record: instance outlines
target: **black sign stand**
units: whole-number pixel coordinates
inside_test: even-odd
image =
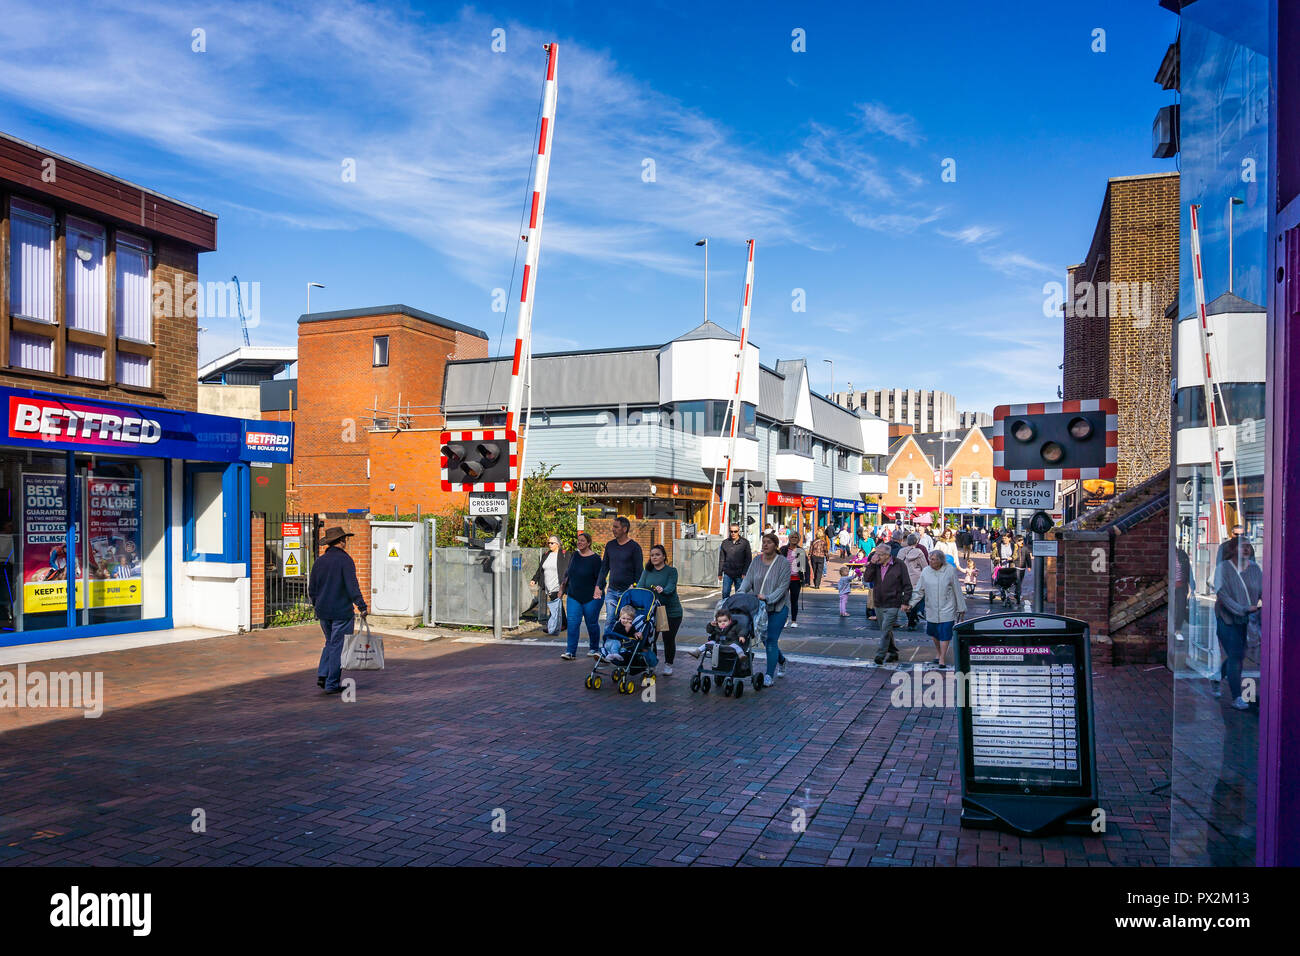
[[[1089,629],[1086,622],[1050,614],[992,614],[960,623],[955,629],[956,665],[964,692],[959,699],[959,735],[962,776],[962,827],[999,829],[1030,836],[1056,832],[1094,833],[1094,811],[1099,805],[1096,779]]]

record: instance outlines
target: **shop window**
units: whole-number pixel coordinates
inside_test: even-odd
[[[190,464],[185,469],[184,528],[184,560],[233,563],[241,560],[240,499],[239,465],[196,465]]]
[[[10,363],[13,367],[48,372],[54,372],[54,343],[52,339],[41,336],[15,332],[10,334]]]
[[[100,380],[104,378],[104,348],[68,342],[65,352],[65,371],[68,376]]]
[[[55,221],[53,212],[41,206],[14,198],[10,202],[10,264],[11,314],[29,320],[51,323],[55,321],[54,287]]]
[[[68,217],[65,233],[66,257],[65,265],[67,326],[72,329],[100,334],[105,334],[107,323],[105,241],[104,228],[79,219]],[[82,376],[102,378],[102,349],[100,349],[100,374]]]
[[[118,352],[116,358],[117,380],[119,384],[146,388],[151,386],[151,359],[146,356],[123,352]]]
[[[389,365],[389,336],[373,336],[373,350],[372,363],[373,367],[385,367]]]
[[[151,245],[147,241],[125,233],[118,233],[116,240],[116,290],[117,304],[116,325],[118,338],[152,344],[152,323],[150,273]]]

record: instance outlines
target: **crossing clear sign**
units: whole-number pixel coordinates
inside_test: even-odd
[[[478,492],[471,492],[469,496],[469,513],[470,517],[485,516],[504,516],[508,514],[508,493]]]
[[[1035,480],[1033,481],[998,481],[997,486],[995,506],[1001,508],[1039,510],[1051,510],[1055,505],[1056,480]]]

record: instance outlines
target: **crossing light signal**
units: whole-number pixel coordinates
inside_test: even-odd
[[[995,409],[992,442],[994,457],[994,478],[999,481],[1114,479],[1117,473],[1118,427],[1118,404],[1116,399],[1094,399],[1020,405],[1002,405]]]
[[[505,429],[466,431],[443,431],[440,436],[441,450],[441,488],[445,491],[513,491],[517,488],[518,474],[516,432]]]

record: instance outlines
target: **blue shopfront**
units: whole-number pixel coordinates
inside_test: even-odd
[[[879,506],[873,503],[867,503],[859,500],[818,497],[818,523],[820,528],[827,529],[833,534],[846,525],[853,534],[856,540],[862,537],[870,520],[864,516],[878,512]]]
[[[292,462],[293,432],[290,423],[255,421],[20,389],[0,388],[0,401],[6,412],[6,433],[0,445],[0,646],[189,626],[236,630],[249,624],[250,462]]]

